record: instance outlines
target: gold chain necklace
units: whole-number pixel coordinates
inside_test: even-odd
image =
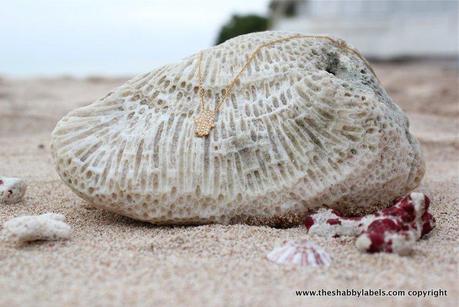
[[[203,88],[203,84],[201,68],[203,53],[201,50],[198,61],[198,83],[199,81],[198,91],[200,98],[200,110],[198,115],[195,119],[195,134],[199,137],[204,137],[209,135],[211,129],[215,127],[216,116],[231,93],[238,79],[255,58],[258,52],[262,49],[276,44],[282,42],[284,42],[295,39],[304,38],[325,39],[330,41],[340,47],[349,50],[358,56],[365,64],[369,68],[373,75],[377,78],[375,73],[364,57],[356,50],[349,47],[343,40],[336,40],[328,36],[320,36],[296,34],[292,36],[282,38],[270,41],[259,46],[252,52],[245,63],[240,70],[225,88],[223,91],[223,96],[220,95],[214,110],[205,107],[204,99],[205,93]]]

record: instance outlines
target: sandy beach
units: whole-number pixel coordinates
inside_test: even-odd
[[[308,235],[303,226],[286,229],[240,225],[211,225],[192,227],[159,227],[93,208],[75,195],[60,180],[54,169],[49,146],[51,132],[58,120],[70,110],[90,103],[127,79],[97,77],[78,79],[69,77],[24,79],[0,78],[0,175],[26,179],[29,188],[22,203],[0,206],[0,224],[15,216],[48,212],[63,213],[73,228],[73,236],[69,241],[41,242],[23,245],[0,241],[0,306],[284,306],[354,306],[357,299],[364,305],[385,306],[392,304],[399,306],[457,306],[459,291],[458,281],[459,189],[459,74],[453,63],[405,63],[377,64],[375,70],[389,94],[408,114],[412,132],[421,142],[427,165],[427,172],[418,190],[427,194],[432,200],[431,211],[437,221],[437,226],[428,237],[417,242],[413,255],[406,257],[389,254],[364,254],[357,251],[351,238],[326,239]],[[324,247],[334,259],[329,268],[299,268],[279,266],[266,260],[266,253],[286,239],[298,239],[309,238]],[[406,296],[388,297],[307,297],[295,295],[296,290],[364,289],[379,290],[447,290],[447,296],[418,298]]]

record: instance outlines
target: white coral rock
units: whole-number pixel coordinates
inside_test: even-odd
[[[53,213],[47,213],[37,216],[22,216],[14,218],[4,223],[3,228],[3,233],[7,240],[23,242],[42,240],[54,240],[69,239],[71,234],[71,228],[65,221],[65,215]]]
[[[194,120],[199,111],[198,78],[197,74],[198,58],[196,54],[174,64],[170,64],[136,77],[90,105],[70,112],[57,125],[52,135],[52,151],[57,170],[61,178],[74,192],[96,206],[137,219],[158,224],[198,224],[205,223],[300,224],[306,210],[324,205],[355,213],[387,205],[395,198],[409,192],[419,184],[424,172],[424,164],[418,143],[410,133],[407,117],[387,94],[367,64],[344,44],[318,38],[302,38],[281,43],[262,49],[241,76],[232,93],[218,114],[215,127],[206,138],[196,137]],[[246,61],[255,48],[274,39],[288,37],[293,33],[259,32],[240,36],[204,51],[203,70],[203,85],[206,95],[206,106],[213,108],[216,99]]]
[[[285,241],[283,245],[279,247],[274,248],[267,256],[269,260],[278,264],[294,265],[303,266],[329,266],[331,262],[331,258],[328,253],[319,246],[311,241],[305,240],[301,240],[299,241]]]
[[[20,202],[23,198],[25,194],[27,187],[25,181],[19,178],[15,178],[1,177],[0,175],[0,203],[5,203],[10,204]]]

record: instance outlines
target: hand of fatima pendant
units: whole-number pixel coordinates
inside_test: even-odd
[[[215,127],[215,121],[216,115],[215,111],[214,111],[207,109],[203,109],[195,119],[195,134],[199,137],[203,137],[209,135],[211,129]]]

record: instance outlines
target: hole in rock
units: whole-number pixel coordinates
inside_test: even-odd
[[[337,54],[333,52],[327,54],[326,62],[325,71],[336,76],[340,67],[340,62],[339,58]]]

